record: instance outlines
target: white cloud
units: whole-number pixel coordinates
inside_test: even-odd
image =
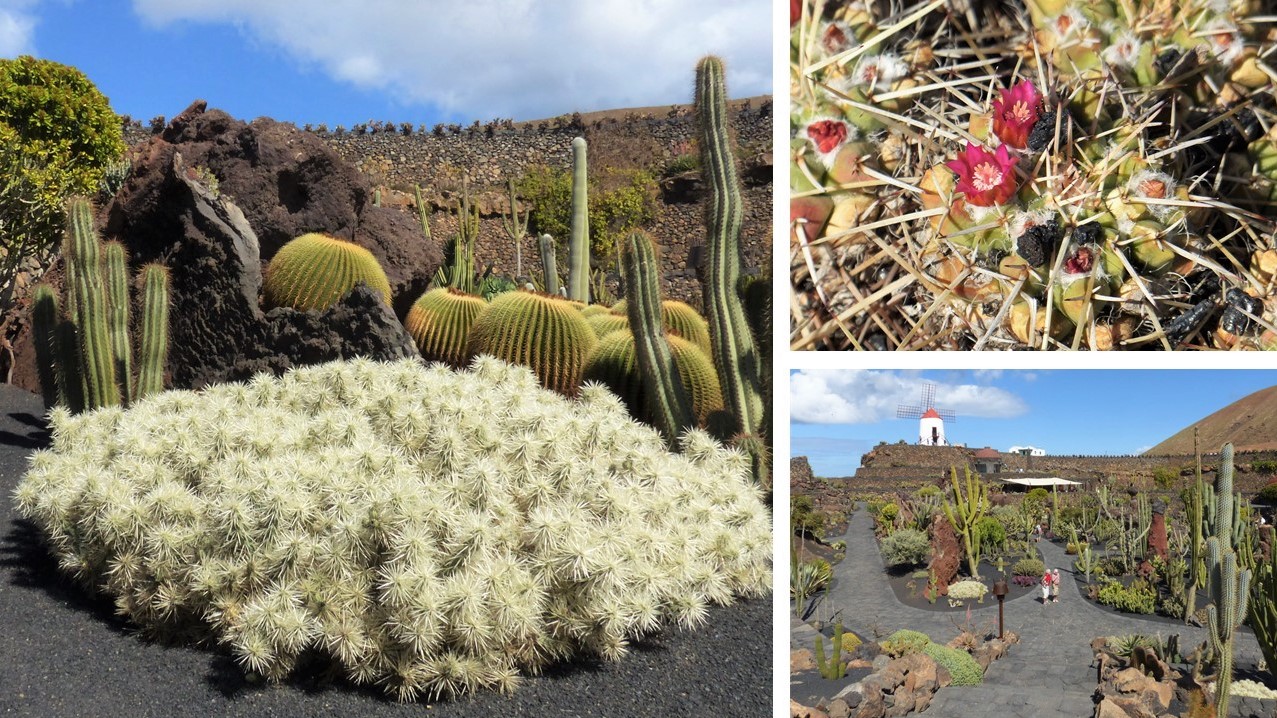
[[[920,404],[923,382],[915,377],[886,372],[858,370],[799,370],[790,376],[790,414],[793,421],[804,423],[872,423],[894,418],[898,405],[916,405]],[[1010,418],[1024,414],[1028,407],[1021,398],[1001,388],[971,384],[936,384],[936,408],[953,410],[959,417]]]
[[[35,18],[26,10],[35,3],[28,0],[0,0],[0,57],[12,58],[22,54],[34,54],[34,41]]]
[[[277,46],[304,63],[317,65],[331,76],[363,88],[385,90],[404,103],[426,103],[473,120],[503,117],[534,119],[572,112],[689,102],[695,61],[705,53],[719,54],[727,62],[729,90],[734,97],[770,93],[771,77],[771,4],[765,0],[561,0],[552,3],[529,0],[418,0],[330,0],[133,0],[134,10],[147,21],[158,26],[184,21],[237,24],[260,41]]]

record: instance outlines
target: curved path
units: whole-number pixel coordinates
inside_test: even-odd
[[[1098,684],[1090,642],[1098,636],[1134,634],[1156,635],[1178,633],[1185,651],[1206,640],[1204,628],[1156,622],[1112,613],[1091,605],[1082,596],[1076,582],[1065,578],[1061,583],[1059,603],[1045,605],[1033,593],[1005,603],[1005,629],[1020,635],[1020,643],[991,665],[981,686],[945,689],[938,692],[926,714],[944,717],[999,718],[1083,718],[1094,714],[1093,694]],[[884,578],[885,570],[866,512],[856,511],[842,540],[846,541],[846,558],[834,568],[834,582],[815,614],[826,619],[841,617],[845,625],[865,635],[883,637],[901,628],[923,631],[942,644],[958,634],[955,622],[965,622],[965,614],[922,610],[901,604]],[[1045,540],[1040,545],[1046,565],[1072,576],[1074,560],[1059,546]],[[972,609],[972,623],[977,629],[996,630],[997,604],[990,597]],[[1252,634],[1237,635],[1237,654],[1240,665],[1254,665],[1261,655]],[[790,645],[796,648],[812,648],[815,630],[794,619]],[[1234,701],[1235,707],[1242,708],[1242,701]]]

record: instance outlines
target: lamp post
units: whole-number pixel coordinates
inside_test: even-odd
[[[994,595],[997,599],[999,608],[998,619],[998,638],[1002,640],[1004,631],[1004,604],[1005,598],[1008,593],[1008,587],[1004,578],[999,578],[993,585],[992,590]]]

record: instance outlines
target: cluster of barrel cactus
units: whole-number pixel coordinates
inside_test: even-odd
[[[854,295],[871,294],[875,276],[909,275],[894,288],[929,306],[902,313],[909,338],[959,325],[958,338],[914,345],[956,348],[1277,348],[1272,281],[1277,259],[1272,215],[1277,167],[1271,91],[1276,74],[1266,59],[1276,37],[1258,15],[1261,2],[1211,2],[1027,0],[1028,32],[1007,42],[959,51],[945,43],[971,33],[938,31],[930,6],[888,28],[872,13],[877,3],[836,3],[816,19],[805,2],[796,18],[791,219],[796,268],[803,259],[814,283],[813,254],[837,248],[865,279]],[[884,84],[857,100],[846,91],[873,60]],[[1016,74],[990,68],[993,61],[939,64],[937,57],[971,54],[1002,59]],[[888,347],[904,342],[881,317],[881,306],[864,302],[866,318],[874,310]],[[891,244],[877,259],[895,264],[893,269],[860,266],[870,248]],[[870,112],[887,126],[876,130],[859,122],[851,112]],[[912,98],[913,110],[883,105]],[[903,29],[911,19],[919,30],[910,36]]]
[[[171,391],[122,407],[75,415],[59,408],[52,413],[53,448],[36,453],[15,494],[18,510],[42,529],[63,569],[113,597],[119,611],[151,635],[188,639],[211,637],[228,648],[246,671],[277,681],[291,674],[303,654],[327,657],[356,683],[379,684],[401,699],[513,688],[519,676],[582,653],[616,661],[631,641],[670,623],[693,627],[705,619],[707,607],[770,590],[771,521],[745,457],[696,430],[682,435],[679,453],[670,453],[658,432],[635,424],[615,396],[595,385],[571,400],[540,388],[531,371],[483,356],[466,371],[418,363],[337,362],[193,392]]]

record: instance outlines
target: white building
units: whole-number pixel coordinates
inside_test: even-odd
[[[1029,446],[1013,446],[1005,453],[1012,454],[1020,454],[1028,450],[1030,456],[1045,456],[1046,452],[1045,449]]]
[[[920,419],[919,438],[919,444],[933,446],[946,446],[944,423],[939,413],[933,408],[929,408],[922,415]]]

